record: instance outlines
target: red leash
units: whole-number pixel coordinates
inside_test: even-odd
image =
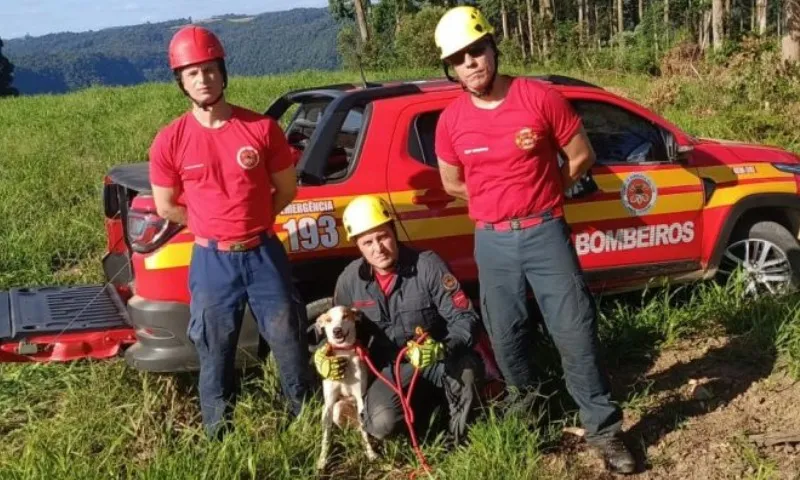
[[[395,385],[379,372],[372,362],[367,353],[360,345],[355,347],[358,354],[361,359],[366,362],[373,374],[387,385],[398,397],[402,406],[405,420],[412,442],[413,448],[422,467],[426,472],[430,474],[432,469],[427,463],[423,454],[419,447],[416,435],[413,425],[414,419],[414,415],[410,405],[410,401],[419,373],[419,369],[415,368],[406,396],[403,395],[402,384],[402,379],[400,375],[400,368],[401,362],[407,350],[407,347],[403,347],[398,354],[395,363],[395,373],[396,383]],[[421,332],[419,328],[417,332],[419,336],[416,340],[417,344],[423,341],[429,334]],[[411,476],[413,479],[416,475],[415,471]]]

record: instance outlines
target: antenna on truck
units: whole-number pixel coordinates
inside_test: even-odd
[[[360,52],[356,52],[356,56],[357,62],[359,69],[362,82],[365,89],[369,86],[367,81],[365,75],[362,62],[361,59],[361,54]]]

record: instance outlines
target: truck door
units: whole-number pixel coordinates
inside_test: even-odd
[[[376,135],[366,135],[372,104],[358,103],[347,105],[336,96],[332,98],[317,94],[296,97],[297,108],[285,129],[291,146],[300,151],[303,159],[298,166],[300,184],[296,198],[277,215],[275,229],[292,261],[294,276],[309,289],[316,285],[332,287],[345,265],[360,255],[354,245],[348,241],[342,224],[343,211],[353,196],[361,194],[385,194],[386,188],[382,174],[383,163],[372,161],[371,153],[384,138]],[[381,166],[380,175],[375,169],[376,164]]]
[[[643,277],[686,274],[700,269],[702,214],[704,198],[703,183],[696,170],[690,166],[686,159],[676,154],[675,132],[654,118],[649,118],[639,107],[625,102],[599,97],[595,98],[569,98],[581,118],[598,159],[589,174],[595,187],[593,192],[567,200],[567,219],[572,226],[576,251],[592,283],[599,287],[636,282],[640,283]]]
[[[386,179],[392,204],[399,217],[402,230],[400,234],[416,248],[434,250],[446,261],[461,282],[472,282],[478,278],[473,256],[474,226],[468,216],[466,202],[448,195],[443,188],[439,174],[434,147],[435,128],[441,112],[451,99],[451,95],[445,98],[411,105],[400,111],[392,137]]]

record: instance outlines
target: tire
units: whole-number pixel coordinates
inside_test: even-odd
[[[781,224],[771,221],[757,221],[736,230],[729,241],[721,259],[718,271],[718,278],[725,283],[729,280],[736,269],[741,266],[744,281],[745,295],[759,296],[764,295],[779,295],[797,290],[800,285],[800,245],[795,237]]]

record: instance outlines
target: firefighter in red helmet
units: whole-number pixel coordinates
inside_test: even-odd
[[[169,45],[169,65],[181,90],[196,104],[202,108],[206,109],[220,101],[223,97],[223,91],[227,86],[227,72],[224,58],[225,54],[222,44],[214,33],[207,29],[195,26],[181,28],[173,37]],[[215,64],[222,82],[222,87],[216,96],[209,95],[205,92],[192,91],[192,83],[187,89],[182,78],[183,68],[204,64],[211,61]]]
[[[181,89],[193,104],[190,110],[160,129],[150,148],[150,182],[158,214],[173,222],[188,226],[195,238],[189,267],[190,315],[187,334],[197,351],[200,365],[199,392],[203,422],[209,435],[217,437],[224,433],[234,399],[234,361],[246,303],[250,309],[278,365],[282,386],[292,413],[298,414],[309,391],[312,377],[304,325],[305,309],[292,286],[289,261],[282,244],[273,231],[275,216],[291,202],[296,194],[296,178],[292,155],[284,133],[274,119],[227,102],[223,94],[227,81],[224,50],[218,38],[209,29],[188,25],[177,32],[169,44],[169,64]],[[182,192],[183,202],[176,201]]]

